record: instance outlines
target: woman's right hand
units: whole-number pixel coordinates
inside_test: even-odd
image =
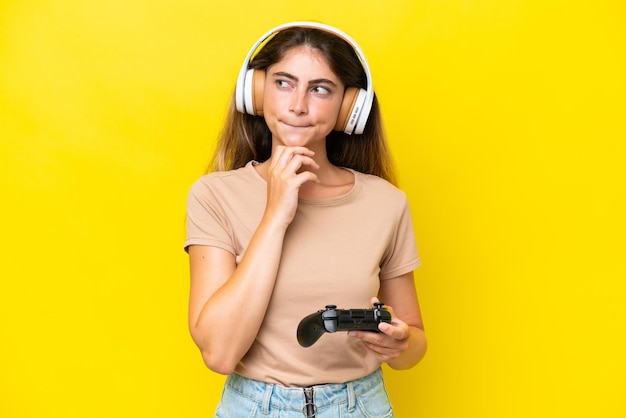
[[[313,158],[315,152],[305,147],[289,147],[280,145],[276,147],[268,163],[267,178],[267,204],[264,216],[266,220],[276,222],[285,228],[292,222],[297,209],[299,192],[302,185],[309,181],[318,182],[318,176],[310,170],[320,168]]]

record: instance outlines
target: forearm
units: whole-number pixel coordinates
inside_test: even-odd
[[[201,350],[206,364],[211,369],[221,373],[230,373],[252,345],[264,319],[274,287],[282,253],[284,236],[296,213],[300,188],[304,183],[317,181],[317,176],[304,168],[318,169],[319,165],[313,159],[314,152],[304,147],[292,147],[278,146],[273,149],[270,161],[258,165],[256,169],[267,181],[267,201],[262,220],[253,235],[238,266],[232,254],[216,256],[217,266],[211,262],[200,262],[198,280],[194,280],[194,272],[192,267],[192,283],[190,307],[193,305],[193,313],[190,308],[190,327],[194,340]],[[199,286],[193,287],[195,281]]]

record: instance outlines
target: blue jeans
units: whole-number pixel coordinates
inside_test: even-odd
[[[215,415],[216,418],[250,418],[254,417],[273,418],[301,418],[305,417],[314,418],[393,418],[393,411],[383,381],[381,368],[369,375],[356,380],[341,384],[316,385],[309,388],[286,388],[281,386],[248,379],[236,374],[232,374],[227,377],[222,396]]]

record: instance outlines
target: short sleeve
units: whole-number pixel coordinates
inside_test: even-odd
[[[218,247],[235,254],[235,252],[232,228],[224,211],[211,188],[207,178],[203,177],[194,183],[190,188],[187,199],[186,218],[186,236],[183,249],[187,250],[190,245],[204,245]]]
[[[399,206],[399,211],[395,230],[392,235],[387,249],[381,263],[380,278],[382,280],[394,278],[410,272],[416,269],[421,263],[418,253],[409,204],[405,196],[403,204]]]

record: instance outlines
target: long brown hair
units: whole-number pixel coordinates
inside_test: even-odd
[[[346,87],[366,88],[367,81],[363,66],[352,46],[338,36],[317,28],[292,27],[279,32],[273,36],[251,61],[250,67],[264,70],[273,64],[280,61],[289,49],[303,45],[319,50],[326,59],[331,69],[339,78]],[[375,95],[372,107],[363,135],[349,135],[343,132],[333,131],[327,136],[327,152],[329,161],[336,166],[351,168],[357,171],[378,176],[395,184],[396,180],[392,160],[387,143],[377,98]],[[207,171],[220,171],[236,169],[242,167],[251,160],[262,162],[270,158],[272,147],[272,135],[263,118],[238,112],[235,105],[234,94],[231,100],[226,121],[219,138],[216,150]]]

